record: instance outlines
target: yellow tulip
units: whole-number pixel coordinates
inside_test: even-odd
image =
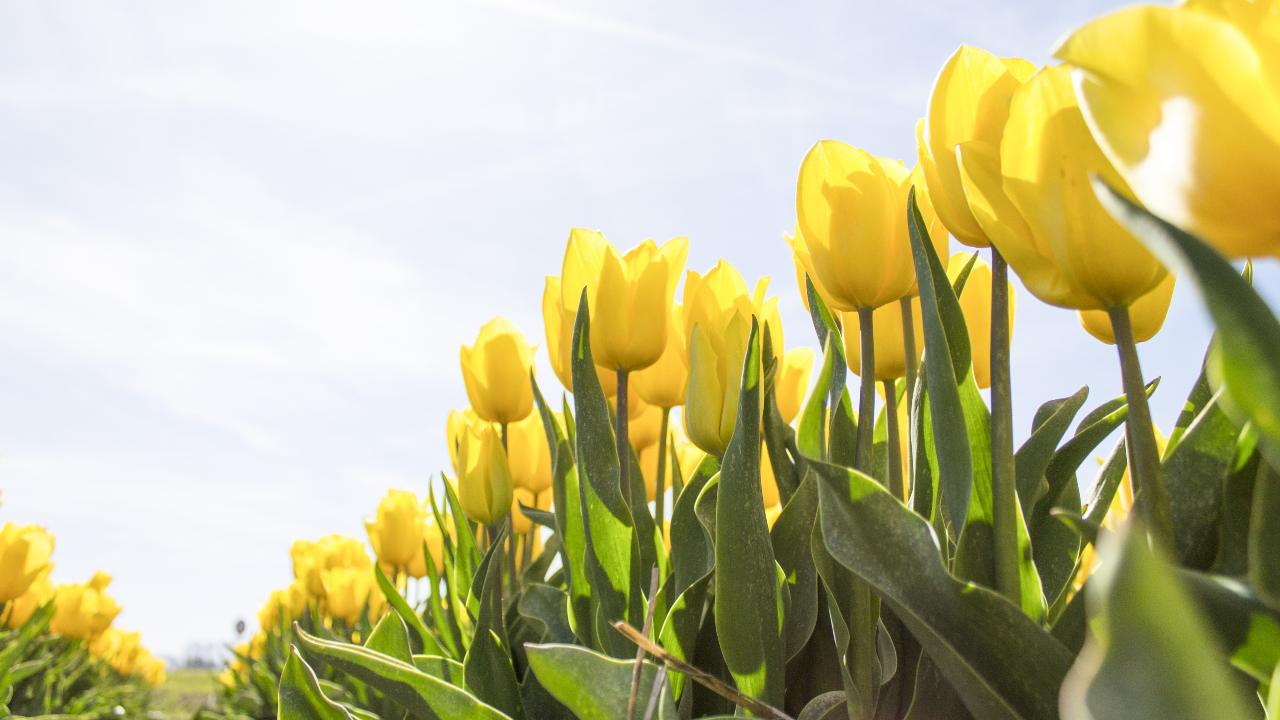
[[[879,307],[909,294],[916,283],[907,229],[905,189],[909,186],[910,173],[901,164],[881,158],[838,141],[825,140],[815,144],[804,159],[798,179],[796,204],[800,230],[817,277],[837,309],[846,311]]]
[[[747,352],[751,326],[751,317],[736,312],[725,325],[717,330],[714,326],[694,325],[690,344],[690,378],[683,418],[687,434],[691,441],[707,453],[722,456],[732,436],[736,423],[742,372]]]
[[[797,417],[808,392],[810,378],[815,359],[815,352],[809,348],[795,348],[786,352],[782,355],[774,381],[775,399],[783,421],[789,424]]]
[[[92,640],[107,629],[121,610],[117,602],[104,591],[111,581],[110,575],[100,571],[89,581],[82,584],[59,585],[54,591],[55,611],[50,627],[52,633],[66,638]]]
[[[768,528],[772,530],[783,509],[782,505],[775,505],[766,507],[765,512]]]
[[[942,222],[960,242],[973,247],[984,247],[989,244],[987,236],[968,206],[955,153],[956,146],[978,140],[998,147],[1004,128],[1012,93],[1035,72],[1035,66],[1021,58],[1000,59],[984,50],[963,45],[945,63],[936,80],[930,98],[926,119],[916,125],[918,160],[934,208]]]
[[[552,502],[552,493],[547,491],[536,494],[524,488],[516,488],[513,493],[511,512],[513,531],[518,534],[525,534],[534,529],[533,523],[523,512],[520,508],[521,503],[527,507],[543,510],[550,510]]]
[[[582,289],[586,288],[591,316],[591,346],[593,358],[598,365],[615,370],[637,370],[648,366],[660,359],[667,340],[669,312],[678,278],[684,266],[688,248],[687,238],[675,238],[659,247],[650,239],[622,255],[599,232],[574,229],[570,235],[561,276],[562,306],[576,315]]]
[[[166,665],[164,661],[145,651],[137,661],[133,674],[149,686],[153,688],[162,686],[166,679]]]
[[[458,450],[458,488],[459,500],[465,513],[475,522],[486,524],[497,524],[509,512],[513,489],[513,484],[506,454],[503,450],[498,432],[490,425],[470,426],[461,434]]]
[[[20,526],[7,522],[0,530],[0,604],[14,600],[26,592],[36,579],[48,573],[52,566],[50,560],[54,547],[54,539],[47,531],[36,525]]]
[[[482,326],[474,346],[461,348],[461,367],[468,397],[473,408],[479,416],[491,422],[510,423],[523,419],[531,413],[533,401],[531,378],[533,363],[533,349],[522,334],[506,318],[495,318]]]
[[[258,613],[259,629],[275,628],[300,616],[306,608],[308,597],[307,589],[302,581],[296,580],[285,588],[274,590],[270,593],[269,597]]]
[[[783,327],[776,298],[766,297],[769,283],[769,277],[760,278],[753,289],[749,290],[741,274],[729,263],[721,259],[705,275],[690,270],[686,277],[682,310],[686,338],[691,337],[695,325],[701,324],[709,328],[722,328],[736,314],[757,316],[763,329],[767,328],[775,354],[782,352],[784,347]]]
[[[638,397],[653,406],[669,408],[683,405],[688,377],[688,360],[682,307],[673,304],[668,322],[668,338],[662,355],[654,364],[631,375],[630,384]]]
[[[648,404],[636,398],[628,406],[628,422],[629,426],[628,439],[633,449],[638,453],[645,448],[658,445],[661,433],[662,408]]]
[[[690,441],[681,426],[677,424],[672,428],[672,444],[675,449],[677,462],[679,466],[682,478],[687,481],[691,478],[699,466],[706,457],[706,453]]]
[[[421,550],[422,535],[421,530],[426,514],[422,501],[413,492],[393,489],[388,491],[378,505],[375,518],[364,521],[370,544],[376,557],[383,566],[397,572],[403,570]]]
[[[323,598],[325,594],[320,576],[325,570],[342,567],[352,567],[364,569],[372,569],[372,563],[363,545],[358,539],[335,534],[323,537],[316,541],[297,540],[291,547],[290,551],[295,578],[301,582],[311,596],[315,598]]]
[[[1208,240],[1230,257],[1276,255],[1280,247],[1280,135],[1280,72],[1275,3],[1237,0],[1198,0],[1173,7],[1145,5],[1123,9],[1092,21],[1068,37],[1056,51],[1057,57],[1081,69],[1077,82],[1083,112],[1096,139],[1138,199],[1155,214]]]
[[[1156,286],[1167,273],[1154,257],[1101,207],[1090,184],[1096,175],[1118,190],[1129,195],[1127,187],[1093,140],[1077,105],[1068,68],[1061,66],[1043,69],[1015,91],[999,151],[979,141],[959,146],[963,178],[970,207],[994,244],[1033,294],[1051,304],[1077,309],[1101,309],[1127,306]]]
[[[760,466],[762,499],[764,507],[768,508],[780,504],[780,492],[777,485],[776,476],[767,449],[762,446]]]
[[[811,311],[806,281],[806,277],[812,281],[819,296],[828,307],[832,307],[832,303],[829,293],[822,287],[821,282],[813,268],[812,260],[798,225],[792,235],[784,235],[784,239],[792,251],[798,291],[806,311]]]
[[[357,623],[368,604],[370,617],[376,616],[383,600],[380,592],[375,587],[373,572],[369,568],[347,567],[337,567],[321,572],[321,581],[324,592],[324,607],[329,616],[345,621],[349,625]]]
[[[508,463],[514,487],[523,487],[535,493],[539,493],[549,488],[552,480],[551,458],[541,414],[533,411],[526,419],[508,426]]]
[[[903,332],[902,303],[895,302],[874,309],[872,324],[875,363],[874,378],[878,381],[906,377],[906,355]],[[861,361],[860,320],[857,312],[848,312],[840,314],[844,329],[843,335],[846,357],[850,371],[857,375],[862,375]],[[911,299],[913,311],[912,316],[915,335],[916,360],[918,361],[924,346],[920,302],[918,296]]]
[[[1129,310],[1135,342],[1144,342],[1155,336],[1161,328],[1165,319],[1171,302],[1176,276],[1170,274],[1151,291],[1134,301]],[[1097,310],[1079,311],[1081,326],[1094,337],[1105,343],[1115,345],[1115,339],[1109,316],[1105,311]]]
[[[542,306],[548,353],[553,370],[562,384],[569,392],[573,392],[572,369],[572,339],[577,311],[566,306],[563,300],[561,277],[548,276],[545,283]],[[596,364],[595,370],[606,397],[613,397],[616,393],[616,372]]]
[[[431,517],[424,520],[422,531],[423,542],[432,559],[433,566],[438,573],[443,572],[444,566],[443,562],[444,542],[443,533],[440,527]],[[426,565],[426,557],[423,550],[424,545],[420,544],[418,551],[408,567],[409,576],[420,579],[429,575]]]
[[[17,628],[26,623],[37,609],[53,599],[54,589],[47,574],[43,574],[35,580],[23,594],[11,601],[8,607],[8,624],[10,628]]]
[[[967,328],[974,374],[978,388],[989,388],[991,381],[990,374],[992,279],[991,267],[979,259],[974,263],[962,292],[958,298]],[[954,284],[972,256],[967,253],[953,256],[947,268],[948,279]],[[1008,310],[1010,334],[1013,328],[1016,298],[1012,282],[1008,282]]]

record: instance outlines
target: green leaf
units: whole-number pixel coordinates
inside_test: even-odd
[[[815,477],[807,473],[798,489],[786,504],[775,522],[770,535],[775,557],[785,576],[790,599],[784,619],[782,632],[787,662],[797,656],[808,642],[816,625],[818,607],[817,576],[810,545],[817,514],[817,489]]]
[[[1204,242],[1158,218],[1098,181],[1094,184],[1098,198],[1112,215],[1151,250],[1163,264],[1192,282],[1199,292],[1218,331],[1210,351],[1207,367],[1211,385],[1225,390],[1222,400],[1224,409],[1240,425],[1247,421],[1254,423],[1261,434],[1263,451],[1273,466],[1280,466],[1280,325],[1267,304],[1226,259]]]
[[[385,575],[380,566],[375,563],[375,578],[384,596],[400,620],[414,631],[419,640],[424,654],[443,655],[448,654],[426,626],[419,615],[412,609],[404,598],[396,589]],[[431,557],[428,551],[425,558]]]
[[[753,319],[742,378],[736,425],[723,459],[716,508],[716,527],[715,615],[722,653],[740,691],[774,705],[782,705],[784,686],[784,659],[780,630],[780,599],[773,578],[776,565],[764,511],[760,475],[760,438],[761,378],[759,324]]]
[[[671,558],[672,574],[669,581],[674,599],[663,617],[655,620],[655,626],[660,628],[658,636],[663,647],[678,659],[687,661],[691,659],[703,619],[705,601],[715,560],[710,534],[697,517],[695,507],[702,491],[719,470],[718,461],[709,455],[700,464],[676,501],[672,516],[671,527],[672,554]],[[672,672],[668,676],[674,696],[680,697],[686,679],[684,673]]]
[[[622,660],[609,657],[578,646],[547,644],[527,646],[530,666],[540,683],[553,697],[572,711],[581,720],[618,720],[626,717],[635,660]],[[647,701],[657,674],[657,667],[646,660],[642,666],[638,697]],[[669,692],[663,689],[656,718],[676,718],[675,708]]]
[[[1280,613],[1268,607],[1261,601],[1253,588],[1238,579],[1204,574],[1189,570],[1179,570],[1179,578],[1194,598],[1199,609],[1203,612],[1220,647],[1225,649],[1235,667],[1260,682],[1268,682],[1273,668],[1280,662]]]
[[[573,642],[573,632],[568,624],[567,597],[564,591],[545,584],[533,583],[526,586],[518,598],[518,613],[541,627],[538,642],[567,643]]]
[[[55,613],[56,608],[54,602],[50,601],[38,608],[17,631],[14,635],[6,639],[5,646],[0,649],[0,677],[4,677],[17,662],[22,659],[27,647],[36,637],[44,632],[50,623]]]
[[[352,715],[340,705],[326,697],[320,688],[315,673],[300,656],[296,648],[291,648],[280,678],[278,694],[278,720],[352,720]]]
[[[1047,493],[1048,487],[1045,474],[1061,441],[1075,416],[1088,398],[1089,388],[1085,386],[1071,396],[1047,402],[1037,411],[1032,434],[1015,453],[1015,462],[1018,493],[1024,515],[1030,516],[1037,499]]]
[[[795,448],[796,432],[784,420],[777,406],[775,384],[780,365],[772,344],[772,338],[766,327],[763,337],[764,399],[765,404],[763,417],[765,446],[779,492],[781,502],[785,505],[796,490],[800,481],[800,469],[788,454],[788,448]]]
[[[585,571],[591,587],[590,596],[594,626],[592,631],[600,648],[611,655],[625,657],[635,652],[630,644],[610,627],[611,621],[624,620],[635,626],[642,624],[642,597],[640,574],[641,556],[630,507],[620,485],[620,468],[609,406],[599,383],[591,353],[588,303],[584,289],[574,330],[572,366],[577,437],[577,468],[585,535]]]
[[[1221,408],[1216,396],[1204,408],[1187,430],[1178,444],[1162,463],[1163,473],[1169,496],[1176,551],[1181,564],[1195,569],[1208,569],[1215,559],[1224,497],[1224,485],[1234,457],[1239,430]]]
[[[462,663],[447,657],[432,655],[419,655],[415,654],[412,658],[413,664],[417,669],[427,674],[441,679],[455,686],[466,689],[465,680],[465,668]]]
[[[936,536],[925,520],[914,514],[875,481],[861,473],[814,462],[820,481],[820,520],[823,542],[833,558],[870,584],[916,638],[977,718],[1056,719],[1058,688],[1072,659],[1066,649],[1007,599],[980,586],[955,580],[944,567]]]
[[[973,482],[973,461],[958,384],[970,373],[970,357],[967,334],[959,304],[930,240],[915,200],[915,191],[912,187],[908,203],[908,226],[919,289],[927,361],[922,368],[928,387],[933,438],[939,463],[939,487],[942,512],[947,524],[958,533],[967,516]]]
[[[1213,638],[1203,617],[1178,581],[1172,567],[1153,553],[1144,536],[1130,522],[1124,535],[1111,537],[1114,542],[1104,543],[1100,553],[1102,560],[1087,589],[1096,632],[1091,636],[1062,689],[1063,720],[1115,720],[1135,718],[1246,718],[1253,715],[1229,672],[1226,657]]]
[[[374,688],[415,717],[431,720],[497,720],[510,717],[484,703],[468,692],[421,671],[414,666],[359,646],[320,639],[305,632],[295,624],[294,633],[299,642],[302,655],[312,663],[322,662]]]
[[[1249,552],[1248,563],[1249,577],[1260,598],[1273,608],[1280,609],[1280,554],[1277,550],[1280,546],[1280,474],[1264,462],[1263,469],[1259,473],[1254,490],[1253,510],[1249,530]]]
[[[366,648],[402,661],[412,663],[413,653],[405,624],[397,613],[392,612],[383,616],[367,639],[364,644]]]
[[[503,615],[502,586],[503,580],[501,554],[509,523],[496,535],[481,566],[485,569],[484,582],[479,594],[481,601],[473,638],[463,661],[467,688],[480,699],[514,718],[523,718],[519,686],[512,663]]]

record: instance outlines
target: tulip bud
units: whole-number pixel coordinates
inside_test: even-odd
[[[1005,125],[1012,93],[1034,73],[1035,66],[1020,58],[1001,59],[981,49],[962,45],[945,63],[936,80],[931,95],[926,118],[916,125],[918,160],[934,208],[942,222],[960,242],[973,247],[986,247],[989,243],[987,236],[969,208],[957,163],[955,147],[975,140],[998,145]]]
[[[8,626],[13,629],[22,626],[41,607],[53,598],[54,590],[47,573],[38,577],[28,588],[25,592],[9,603],[8,608]]]
[[[321,581],[324,592],[324,608],[330,617],[342,620],[349,625],[357,624],[368,603],[369,608],[369,617],[376,618],[380,613],[380,609],[386,600],[376,588],[372,572],[369,568],[349,567],[337,567],[321,572]]]
[[[426,557],[423,550],[424,545],[431,558],[433,566],[438,574],[443,571],[444,534],[438,524],[432,518],[427,518],[424,522],[422,528],[422,543],[420,543],[418,551],[407,568],[410,576],[421,579],[429,575],[426,565]]]
[[[718,329],[694,324],[690,345],[690,376],[686,403],[683,415],[686,431],[691,441],[707,453],[722,456],[731,438],[736,424],[741,380],[751,328],[751,317],[736,312],[724,326]]]
[[[809,301],[806,278],[814,284],[815,289],[819,296],[828,307],[833,307],[829,293],[820,285],[820,280],[814,270],[811,258],[802,234],[797,225],[792,236],[784,235],[784,239],[792,251],[798,291],[806,311],[812,312]]]
[[[668,335],[667,325],[676,285],[687,255],[688,245],[686,238],[676,238],[659,247],[650,239],[622,255],[598,232],[574,228],[570,235],[561,274],[561,302],[566,311],[576,314],[582,290],[586,288],[592,322],[591,347],[595,363],[616,370],[638,370],[653,364],[662,354]]]
[[[540,493],[551,486],[551,462],[550,451],[540,413],[534,412],[523,420],[508,426],[508,464],[515,487],[523,487],[534,493]]]
[[[1280,249],[1280,137],[1275,114],[1280,98],[1280,71],[1275,62],[1274,2],[1185,2],[1172,7],[1145,5],[1122,9],[1088,23],[1068,37],[1054,54],[1079,69],[1076,80],[1081,107],[1094,137],[1137,198],[1155,214],[1205,239],[1231,257],[1276,255]]]
[[[547,276],[545,284],[542,306],[548,353],[553,370],[563,385],[569,392],[573,392],[572,371],[572,337],[576,319],[574,310],[564,304],[561,277]],[[596,365],[596,372],[607,399],[616,395],[617,384],[616,373],[612,370]]]
[[[958,299],[965,320],[970,346],[973,369],[977,386],[983,389],[990,387],[991,347],[992,272],[989,266],[981,260],[976,260]],[[954,283],[968,263],[971,255],[966,254],[953,257],[947,269],[948,278]],[[1010,334],[1013,328],[1016,298],[1012,282],[1008,282],[1008,310]]]
[[[1166,317],[1172,298],[1175,282],[1175,276],[1171,273],[1151,291],[1139,298],[1129,307],[1129,311],[1135,342],[1144,342],[1155,336],[1161,328]],[[1106,311],[1098,310],[1079,311],[1081,326],[1094,337],[1105,343],[1115,345],[1115,339],[1109,315]]]
[[[470,426],[461,434],[458,452],[458,488],[459,500],[465,513],[475,522],[492,525],[498,523],[509,511],[512,497],[513,485],[507,456],[502,447],[498,432],[490,425]]]
[[[374,520],[365,520],[365,525],[373,551],[381,564],[395,573],[405,569],[415,557],[421,553],[422,527],[426,514],[423,504],[414,493],[403,490],[389,490],[379,503]]]
[[[1095,175],[1126,196],[1132,194],[1093,140],[1077,105],[1068,68],[1060,66],[1041,70],[1013,93],[1008,118],[999,148],[977,141],[959,146],[961,173],[970,207],[992,242],[1034,295],[1047,303],[1075,309],[1101,309],[1127,306],[1156,286],[1166,276],[1166,269],[1100,205],[1091,184]]]
[[[684,404],[688,373],[688,360],[682,308],[673,304],[668,322],[668,337],[663,353],[657,362],[642,370],[633,373],[630,378],[630,384],[638,397],[651,405],[661,408],[671,408]]]
[[[474,346],[461,348],[461,367],[468,397],[473,408],[479,416],[491,422],[510,423],[523,419],[531,413],[533,401],[531,379],[533,364],[533,350],[522,334],[505,318],[495,318],[482,326]]]
[[[873,310],[872,326],[875,364],[874,377],[877,381],[901,378],[906,376],[906,355],[903,328],[901,302],[893,302]],[[849,370],[857,375],[862,376],[859,314],[855,312],[842,313],[844,347]],[[924,347],[919,296],[911,298],[917,362]]]
[[[835,308],[843,311],[879,307],[909,294],[914,286],[914,267],[907,233],[905,187],[910,173],[901,165],[837,141],[825,140],[814,145],[804,159],[798,179],[796,204],[799,226],[815,272]]]
[[[61,585],[54,590],[55,607],[54,616],[50,625],[50,632],[66,638],[92,640],[105,631],[122,609],[115,600],[104,592],[111,579],[106,573],[97,572],[91,580],[83,584]]]
[[[810,377],[815,358],[814,350],[808,348],[795,348],[785,352],[781,358],[774,381],[775,400],[783,421],[789,424],[795,420],[807,395]]]
[[[41,527],[34,525],[20,526],[7,522],[0,530],[0,604],[14,600],[23,594],[40,577],[46,575],[53,568],[50,560],[54,547],[54,538]]]

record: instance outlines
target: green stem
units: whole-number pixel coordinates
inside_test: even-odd
[[[991,440],[994,570],[996,590],[1017,604],[1021,595],[1018,551],[1016,474],[1013,450],[1010,350],[1011,331],[1009,322],[1008,265],[993,244],[992,251],[991,324],[990,348],[991,399],[992,405]]]
[[[898,423],[896,381],[892,379],[887,379],[881,382],[886,400],[886,415],[888,442],[887,451],[887,461],[889,480],[889,488],[895,497],[905,502],[905,490],[903,470],[901,462],[901,437]]]
[[[875,358],[873,320],[873,310],[869,308],[858,308],[860,339],[860,377],[861,381],[855,452],[855,469],[868,474],[872,472],[872,460],[875,401]]]
[[[670,408],[662,407],[655,485],[655,520],[658,538],[664,538],[663,531],[665,503],[665,487],[666,453]]]
[[[1131,476],[1134,488],[1135,507],[1157,543],[1168,549],[1173,549],[1173,536],[1170,514],[1169,498],[1164,484],[1156,440],[1129,312],[1127,306],[1107,309],[1111,322],[1120,364],[1124,390],[1128,403],[1128,414],[1125,425]]]

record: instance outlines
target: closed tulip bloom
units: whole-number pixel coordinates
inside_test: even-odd
[[[434,567],[437,573],[443,572],[444,567],[443,562],[444,543],[443,534],[440,527],[432,518],[428,517],[424,521],[422,527],[422,541],[416,554],[408,567],[409,576],[420,579],[428,576],[428,570],[426,566],[426,557],[423,551],[423,545],[429,553]]]
[[[272,591],[267,601],[258,612],[259,627],[264,629],[277,627],[282,623],[286,624],[300,616],[307,606],[308,596],[305,586],[301,581],[296,580],[287,587]]]
[[[551,486],[551,462],[550,451],[540,413],[533,412],[526,418],[508,427],[508,448],[507,452],[508,464],[514,486],[525,488],[538,494]]]
[[[510,423],[523,419],[531,413],[533,401],[531,379],[533,363],[533,349],[522,334],[506,318],[495,318],[482,326],[474,346],[461,348],[461,365],[466,391],[472,407],[479,416],[491,422]]]
[[[1098,309],[1127,306],[1156,286],[1168,274],[1155,258],[1101,206],[1090,184],[1095,175],[1126,195],[1132,195],[1092,138],[1077,105],[1068,68],[1061,66],[1041,70],[1013,94],[1007,125],[998,150],[978,142],[959,146],[962,174],[970,207],[994,244],[1032,293],[1047,303],[1075,309]]]
[[[974,376],[979,388],[989,388],[991,381],[991,338],[992,271],[989,265],[979,259],[974,264],[958,299],[961,307],[968,333]],[[946,273],[953,284],[967,265],[972,255],[962,254],[952,257]],[[1008,309],[1010,333],[1012,333],[1016,301],[1012,281],[1008,285]]]
[[[490,425],[482,425],[478,427],[468,427],[461,435],[459,445],[458,494],[463,510],[472,521],[484,524],[496,524],[509,512],[513,489],[513,484],[506,454],[503,450],[498,432]]]
[[[737,313],[718,331],[712,326],[695,325],[690,342],[690,376],[686,403],[683,415],[687,435],[692,442],[707,453],[717,456],[722,456],[731,438],[736,424],[741,380],[751,328],[751,316]]]
[[[906,377],[906,354],[903,334],[902,303],[892,303],[878,308],[873,312],[872,327],[874,339],[874,379],[880,381]],[[846,358],[850,371],[857,375],[862,376],[859,315],[855,311],[841,314],[844,331],[843,335]],[[913,326],[915,330],[915,347],[918,361],[924,346],[919,296],[911,298]]]
[[[577,311],[566,306],[563,300],[561,277],[548,276],[545,283],[542,306],[548,353],[553,370],[566,390],[573,393],[572,368],[572,340]],[[596,372],[606,397],[613,397],[616,393],[616,373],[612,370],[596,365]]]
[[[546,511],[551,509],[552,497],[552,492],[544,492],[537,494],[523,488],[516,488],[513,493],[513,497],[511,507],[513,531],[518,534],[526,534],[535,528],[533,524],[520,508],[521,503],[527,507]]]
[[[1166,317],[1171,301],[1175,283],[1175,276],[1171,273],[1151,291],[1134,302],[1129,308],[1131,322],[1135,342],[1144,342],[1155,336],[1161,328]],[[1095,310],[1079,311],[1081,326],[1094,337],[1105,343],[1115,345],[1115,338],[1110,319],[1105,311]]]
[[[806,277],[812,281],[819,296],[830,307],[832,303],[829,295],[821,285],[820,281],[813,268],[812,261],[802,235],[797,225],[793,235],[784,235],[785,240],[792,251],[798,290],[801,299],[806,311],[811,311],[806,281]]]
[[[789,424],[797,417],[808,392],[810,378],[815,358],[813,349],[801,347],[789,350],[782,356],[774,382],[775,400],[783,421]]]
[[[50,625],[50,631],[59,636],[74,639],[92,640],[107,629],[121,610],[119,604],[104,591],[112,579],[109,574],[99,571],[87,583],[63,585],[55,588],[55,613]]]
[[[775,352],[780,352],[784,346],[783,328],[776,298],[766,297],[770,280],[766,277],[759,278],[754,288],[749,289],[741,274],[729,263],[721,259],[705,275],[692,270],[687,273],[682,310],[686,337],[691,337],[693,326],[699,323],[711,328],[723,327],[734,314],[754,315],[759,319],[762,329],[767,329]]]
[[[777,486],[776,477],[767,449],[762,446],[760,466],[762,499],[764,507],[768,508],[780,504],[780,493]]]
[[[421,550],[421,529],[426,513],[422,503],[413,492],[392,489],[388,491],[378,505],[375,518],[364,522],[374,554],[382,565],[395,571],[403,570]]]
[[[297,540],[291,547],[290,552],[295,576],[306,588],[313,598],[323,598],[324,594],[321,578],[323,571],[338,567],[354,567],[371,569],[372,564],[363,544],[358,539],[335,534],[323,537],[316,541]]]
[[[636,395],[650,405],[662,408],[670,408],[683,405],[688,376],[688,361],[683,313],[681,305],[673,305],[668,322],[668,339],[662,355],[655,363],[631,376],[630,383]]]
[[[1056,51],[1057,57],[1079,68],[1077,83],[1082,110],[1095,137],[1135,195],[1152,212],[1216,245],[1224,254],[1234,257],[1280,254],[1280,137],[1280,35],[1276,31],[1276,3],[1239,0],[1196,0],[1173,7],[1145,5],[1123,9],[1090,22],[1068,37]]]
[[[376,616],[376,611],[380,606],[381,593],[376,590],[373,574],[368,568],[338,567],[326,570],[321,575],[321,580],[324,591],[324,609],[332,618],[344,620],[349,626],[357,623],[369,604],[369,616]]]
[[[628,409],[629,430],[628,439],[632,447],[637,453],[647,447],[657,445],[660,438],[661,430],[662,408],[641,401],[629,404]]]
[[[615,370],[638,370],[653,364],[661,356],[667,340],[667,323],[676,285],[685,263],[688,249],[687,238],[675,238],[659,247],[650,239],[622,255],[599,232],[575,229],[570,234],[561,276],[562,306],[575,315],[583,288],[587,290],[592,323],[591,341],[593,358],[598,365]]]
[[[36,525],[21,526],[8,522],[0,530],[0,605],[20,597],[39,577],[47,574],[52,566],[50,560],[54,547],[54,539],[47,531]]]
[[[34,613],[38,609],[53,598],[54,588],[46,573],[36,579],[25,592],[9,603],[7,623],[10,628],[17,628],[26,623]]]
[[[910,294],[915,284],[914,269],[907,232],[904,190],[910,173],[901,165],[837,141],[825,140],[815,144],[804,159],[797,184],[797,221],[816,274],[837,310],[851,311],[860,308],[876,308]]]
[[[986,247],[989,243],[985,232],[969,209],[954,149],[959,145],[978,140],[998,147],[1005,124],[1012,93],[1035,72],[1034,65],[1020,58],[1001,59],[982,49],[962,45],[945,63],[936,80],[930,98],[926,119],[917,125],[917,145],[919,166],[924,176],[933,206],[942,222],[960,242],[973,247]]]

